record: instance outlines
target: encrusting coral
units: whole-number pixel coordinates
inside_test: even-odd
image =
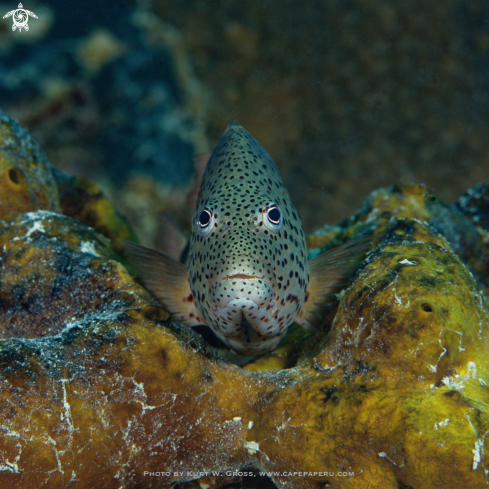
[[[250,466],[267,472],[278,487],[308,488],[483,488],[489,483],[485,442],[489,430],[488,316],[479,290],[485,288],[486,249],[481,234],[461,211],[434,200],[423,186],[409,186],[379,191],[353,219],[310,237],[314,247],[361,235],[372,235],[377,244],[357,271],[342,296],[332,322],[295,346],[293,368],[250,372],[212,355],[199,335],[173,321],[154,299],[132,279],[109,239],[113,228],[103,214],[105,206],[94,206],[90,223],[94,228],[61,213],[53,171],[43,156],[37,159],[39,168],[20,190],[7,180],[10,168],[27,168],[29,155],[21,149],[28,146],[37,155],[42,154],[30,137],[13,121],[2,115],[2,161],[0,183],[2,192],[17,192],[2,198],[0,233],[0,394],[0,483],[1,487],[148,488],[181,486],[209,471],[236,471]],[[249,371],[284,366],[273,353],[247,364]],[[97,223],[104,223],[105,237],[97,231]],[[11,133],[17,135],[15,141],[5,142]],[[212,478],[217,488],[223,478]],[[60,194],[70,194],[67,186]]]

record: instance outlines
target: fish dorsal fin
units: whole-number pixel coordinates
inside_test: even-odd
[[[212,154],[212,151],[208,151],[210,152],[201,153],[193,157],[194,166],[195,172],[195,180],[193,186],[191,190],[187,196],[187,202],[189,203],[192,213],[196,210],[198,199],[199,194],[202,182],[204,172],[207,166],[209,160]]]
[[[178,321],[188,326],[196,326],[204,323],[195,305],[189,282],[189,271],[187,267],[168,256],[151,249],[123,240],[124,250],[133,271],[142,281],[144,285],[168,312]]]
[[[305,302],[302,313],[295,321],[309,330],[313,330],[323,321],[323,313],[330,304],[336,301],[336,294],[346,286],[351,275],[356,269],[361,261],[362,253],[371,247],[372,243],[369,238],[358,238],[323,253],[310,261],[309,266],[309,283]]]

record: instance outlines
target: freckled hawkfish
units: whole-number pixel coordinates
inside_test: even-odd
[[[356,240],[324,253],[309,262],[305,237],[299,215],[293,205],[275,163],[259,142],[237,123],[233,121],[224,133],[211,155],[204,172],[196,209],[192,219],[188,267],[168,256],[135,244],[126,242],[125,249],[131,264],[146,287],[177,320],[189,326],[207,324],[222,341],[237,353],[245,355],[259,355],[274,349],[294,320],[306,328],[318,324],[320,314],[331,299],[330,294],[343,284],[359,262],[350,259],[367,247],[364,240]]]

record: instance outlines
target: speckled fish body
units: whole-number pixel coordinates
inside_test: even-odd
[[[236,123],[231,123],[211,155],[204,174],[196,211],[192,221],[189,258],[190,286],[198,308],[205,321],[226,344],[239,353],[256,355],[273,349],[302,309],[308,284],[308,266],[306,242],[301,222],[274,162],[262,146],[246,130]],[[202,217],[209,222],[202,226]]]
[[[245,355],[257,355],[273,350],[294,320],[305,327],[315,326],[321,322],[321,314],[339,285],[345,285],[346,279],[358,263],[349,259],[364,249],[365,243],[351,242],[324,253],[308,262],[305,236],[299,216],[293,205],[275,164],[263,147],[235,121],[228,127],[212,153],[205,169],[194,215],[189,246],[189,264],[188,268],[171,257],[126,241],[125,250],[133,268],[147,287],[165,308],[179,321],[189,326],[207,324],[222,341],[236,352]]]

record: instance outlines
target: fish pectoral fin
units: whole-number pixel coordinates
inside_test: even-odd
[[[373,242],[368,238],[358,238],[323,253],[309,262],[309,283],[302,313],[295,321],[309,331],[313,330],[321,324],[324,319],[324,313],[329,306],[337,300],[336,294],[347,286],[350,276],[358,267],[363,258],[363,252],[371,248]]]
[[[176,320],[190,327],[204,324],[200,314],[197,310],[189,282],[189,271],[187,267],[168,256],[137,244],[122,240],[125,254],[135,275],[141,279],[145,287]]]

